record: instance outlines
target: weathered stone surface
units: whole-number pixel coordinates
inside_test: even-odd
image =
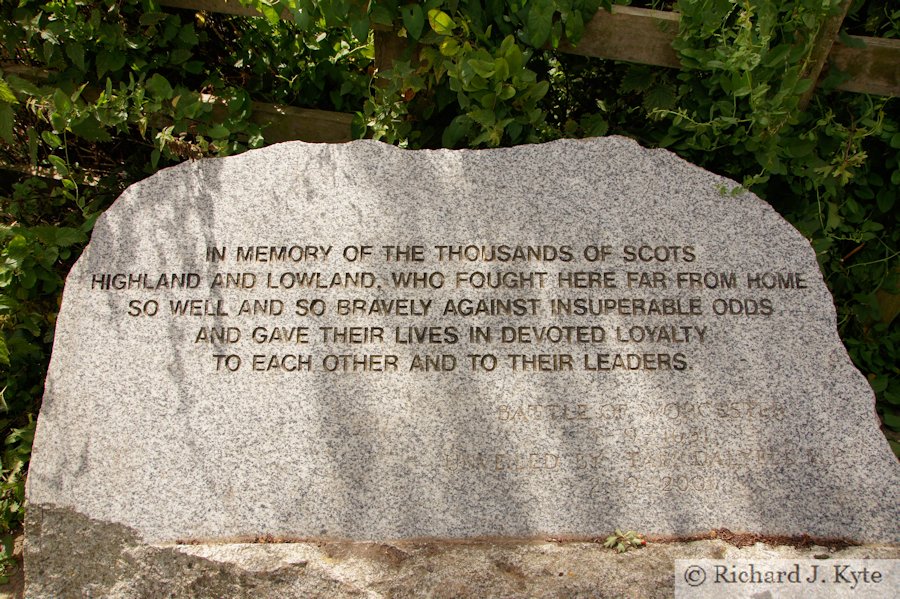
[[[833,305],[808,242],[767,205],[750,194],[728,196],[735,183],[697,168],[664,151],[649,151],[624,138],[609,138],[487,151],[405,151],[369,141],[336,146],[294,143],[168,169],[130,188],[97,223],[91,244],[68,277],[27,486],[32,510],[64,510],[132,531],[136,543],[252,540],[256,538],[390,540],[429,537],[594,537],[621,526],[652,534],[686,534],[717,529],[900,542],[900,467],[877,428],[872,392],[839,343]],[[396,282],[416,272],[426,284],[405,288]],[[475,326],[491,339],[472,340]],[[30,541],[41,545],[41,527]]]

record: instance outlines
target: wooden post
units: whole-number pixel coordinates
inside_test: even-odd
[[[394,29],[380,28],[375,28],[374,35],[375,65],[377,75],[392,68],[394,61],[401,57],[407,45],[407,40],[398,36]]]
[[[815,91],[819,77],[831,51],[833,45],[852,2],[852,0],[843,0],[838,13],[825,20],[820,29],[815,41],[814,46],[807,63],[801,74],[801,78],[810,78],[813,82],[809,89],[802,94],[798,107],[799,111],[804,111],[808,105]]]

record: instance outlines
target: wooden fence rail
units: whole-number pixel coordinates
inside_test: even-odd
[[[338,143],[352,140],[351,127],[354,115],[348,113],[302,108],[292,106],[252,101],[250,121],[261,126],[264,137],[268,143],[275,143],[294,140],[313,142]],[[49,78],[49,73],[43,70],[21,65],[0,63],[0,67],[4,72],[13,74],[42,85]],[[210,94],[201,94],[201,100],[211,105],[214,114],[218,113],[225,117],[227,110],[224,101]],[[83,91],[86,96],[99,94],[99,89],[90,86]]]
[[[600,11],[587,25],[583,38],[577,45],[563,44],[562,51],[581,55],[667,67],[680,68],[680,61],[671,45],[678,33],[679,13],[616,6],[611,13]],[[865,47],[849,47],[834,39],[844,18],[843,13],[827,22],[817,43],[808,76],[817,76],[824,66],[829,64],[847,74],[847,79],[835,87],[840,90],[889,96],[900,96],[900,40],[896,39],[850,36],[854,43]],[[850,5],[846,2],[844,10]]]
[[[679,13],[621,6],[614,6],[611,13],[601,9],[586,26],[584,35],[577,45],[562,44],[561,51],[585,56],[676,68],[682,66],[671,44],[678,32],[680,17]],[[824,49],[820,56],[814,55],[812,76],[826,64],[830,64],[846,73],[849,78],[836,86],[838,90],[900,97],[900,39],[850,36],[857,48],[844,45],[835,39],[850,2],[846,0],[839,15],[827,22],[817,43],[817,49]],[[260,15],[257,11],[243,6],[236,0],[160,0],[162,6],[245,16]],[[283,19],[290,20],[290,14],[284,14]]]
[[[567,42],[561,45],[560,51],[585,56],[680,69],[680,62],[672,44],[678,32],[680,16],[677,12],[614,6],[612,12],[599,11],[586,26],[583,37],[576,46]],[[847,74],[848,78],[836,87],[841,90],[890,96],[900,96],[900,40],[868,37],[853,37],[856,48],[834,41],[850,2],[845,0],[841,14],[827,21],[819,38],[807,75],[814,78],[828,64]],[[301,108],[253,101],[251,120],[263,126],[265,138],[270,143],[297,139],[312,142],[340,142],[352,139],[351,130],[352,114]],[[236,0],[159,0],[163,7],[245,16],[259,16],[260,12],[242,5]],[[376,31],[376,68],[385,69],[404,50],[406,42],[389,31]],[[815,88],[811,88],[802,101],[807,102]],[[283,13],[282,18],[291,21],[291,14]]]
[[[681,63],[672,45],[679,30],[680,14],[676,12],[617,6],[610,12],[599,10],[587,25],[579,44],[563,43],[559,51],[578,55],[680,69]],[[847,74],[847,78],[835,87],[840,90],[890,96],[900,96],[900,40],[852,36],[855,48],[835,41],[851,0],[844,0],[840,12],[825,23],[816,42],[805,76],[818,80],[820,74],[828,64]],[[260,12],[242,5],[236,0],[160,0],[162,6],[243,16],[259,16]],[[407,42],[390,31],[377,30],[375,38],[376,68],[383,71],[404,51]],[[340,130],[336,135],[349,138],[350,115],[332,113],[321,125],[331,119]],[[332,141],[321,138],[322,125],[313,136],[295,121],[287,126],[298,128],[296,139],[311,141]],[[287,123],[303,116],[283,106],[284,120],[266,122]],[[279,137],[276,141],[287,139],[288,129],[273,125],[268,129]],[[803,110],[816,90],[814,85],[802,96],[800,106]],[[268,110],[259,119],[282,116],[277,110]],[[283,13],[282,19],[292,20],[290,13]]]

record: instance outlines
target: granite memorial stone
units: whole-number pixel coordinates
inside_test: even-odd
[[[42,564],[42,540],[86,537],[108,526],[123,527],[133,542],[147,545],[269,539],[592,538],[620,528],[658,535],[687,535],[718,529],[900,543],[900,467],[879,430],[872,391],[837,337],[834,306],[809,243],[768,205],[750,193],[729,194],[736,184],[664,152],[614,137],[482,151],[408,151],[366,140],[343,145],[282,144],[228,158],[184,163],[130,187],[98,221],[90,244],[67,279],[28,480],[27,566],[43,577],[61,576]]]

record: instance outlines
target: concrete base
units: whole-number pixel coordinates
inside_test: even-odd
[[[297,597],[620,597],[641,598],[672,597],[674,592],[674,560],[686,558],[739,559],[794,558],[900,558],[900,546],[870,545],[841,548],[813,545],[801,548],[760,543],[740,548],[719,539],[684,542],[650,543],[644,548],[620,554],[592,542],[518,541],[435,541],[380,543],[345,542],[241,543],[173,545],[146,545],[127,527],[92,521],[69,510],[30,510],[26,546],[26,598],[104,597],[113,598],[186,597],[272,598]]]

